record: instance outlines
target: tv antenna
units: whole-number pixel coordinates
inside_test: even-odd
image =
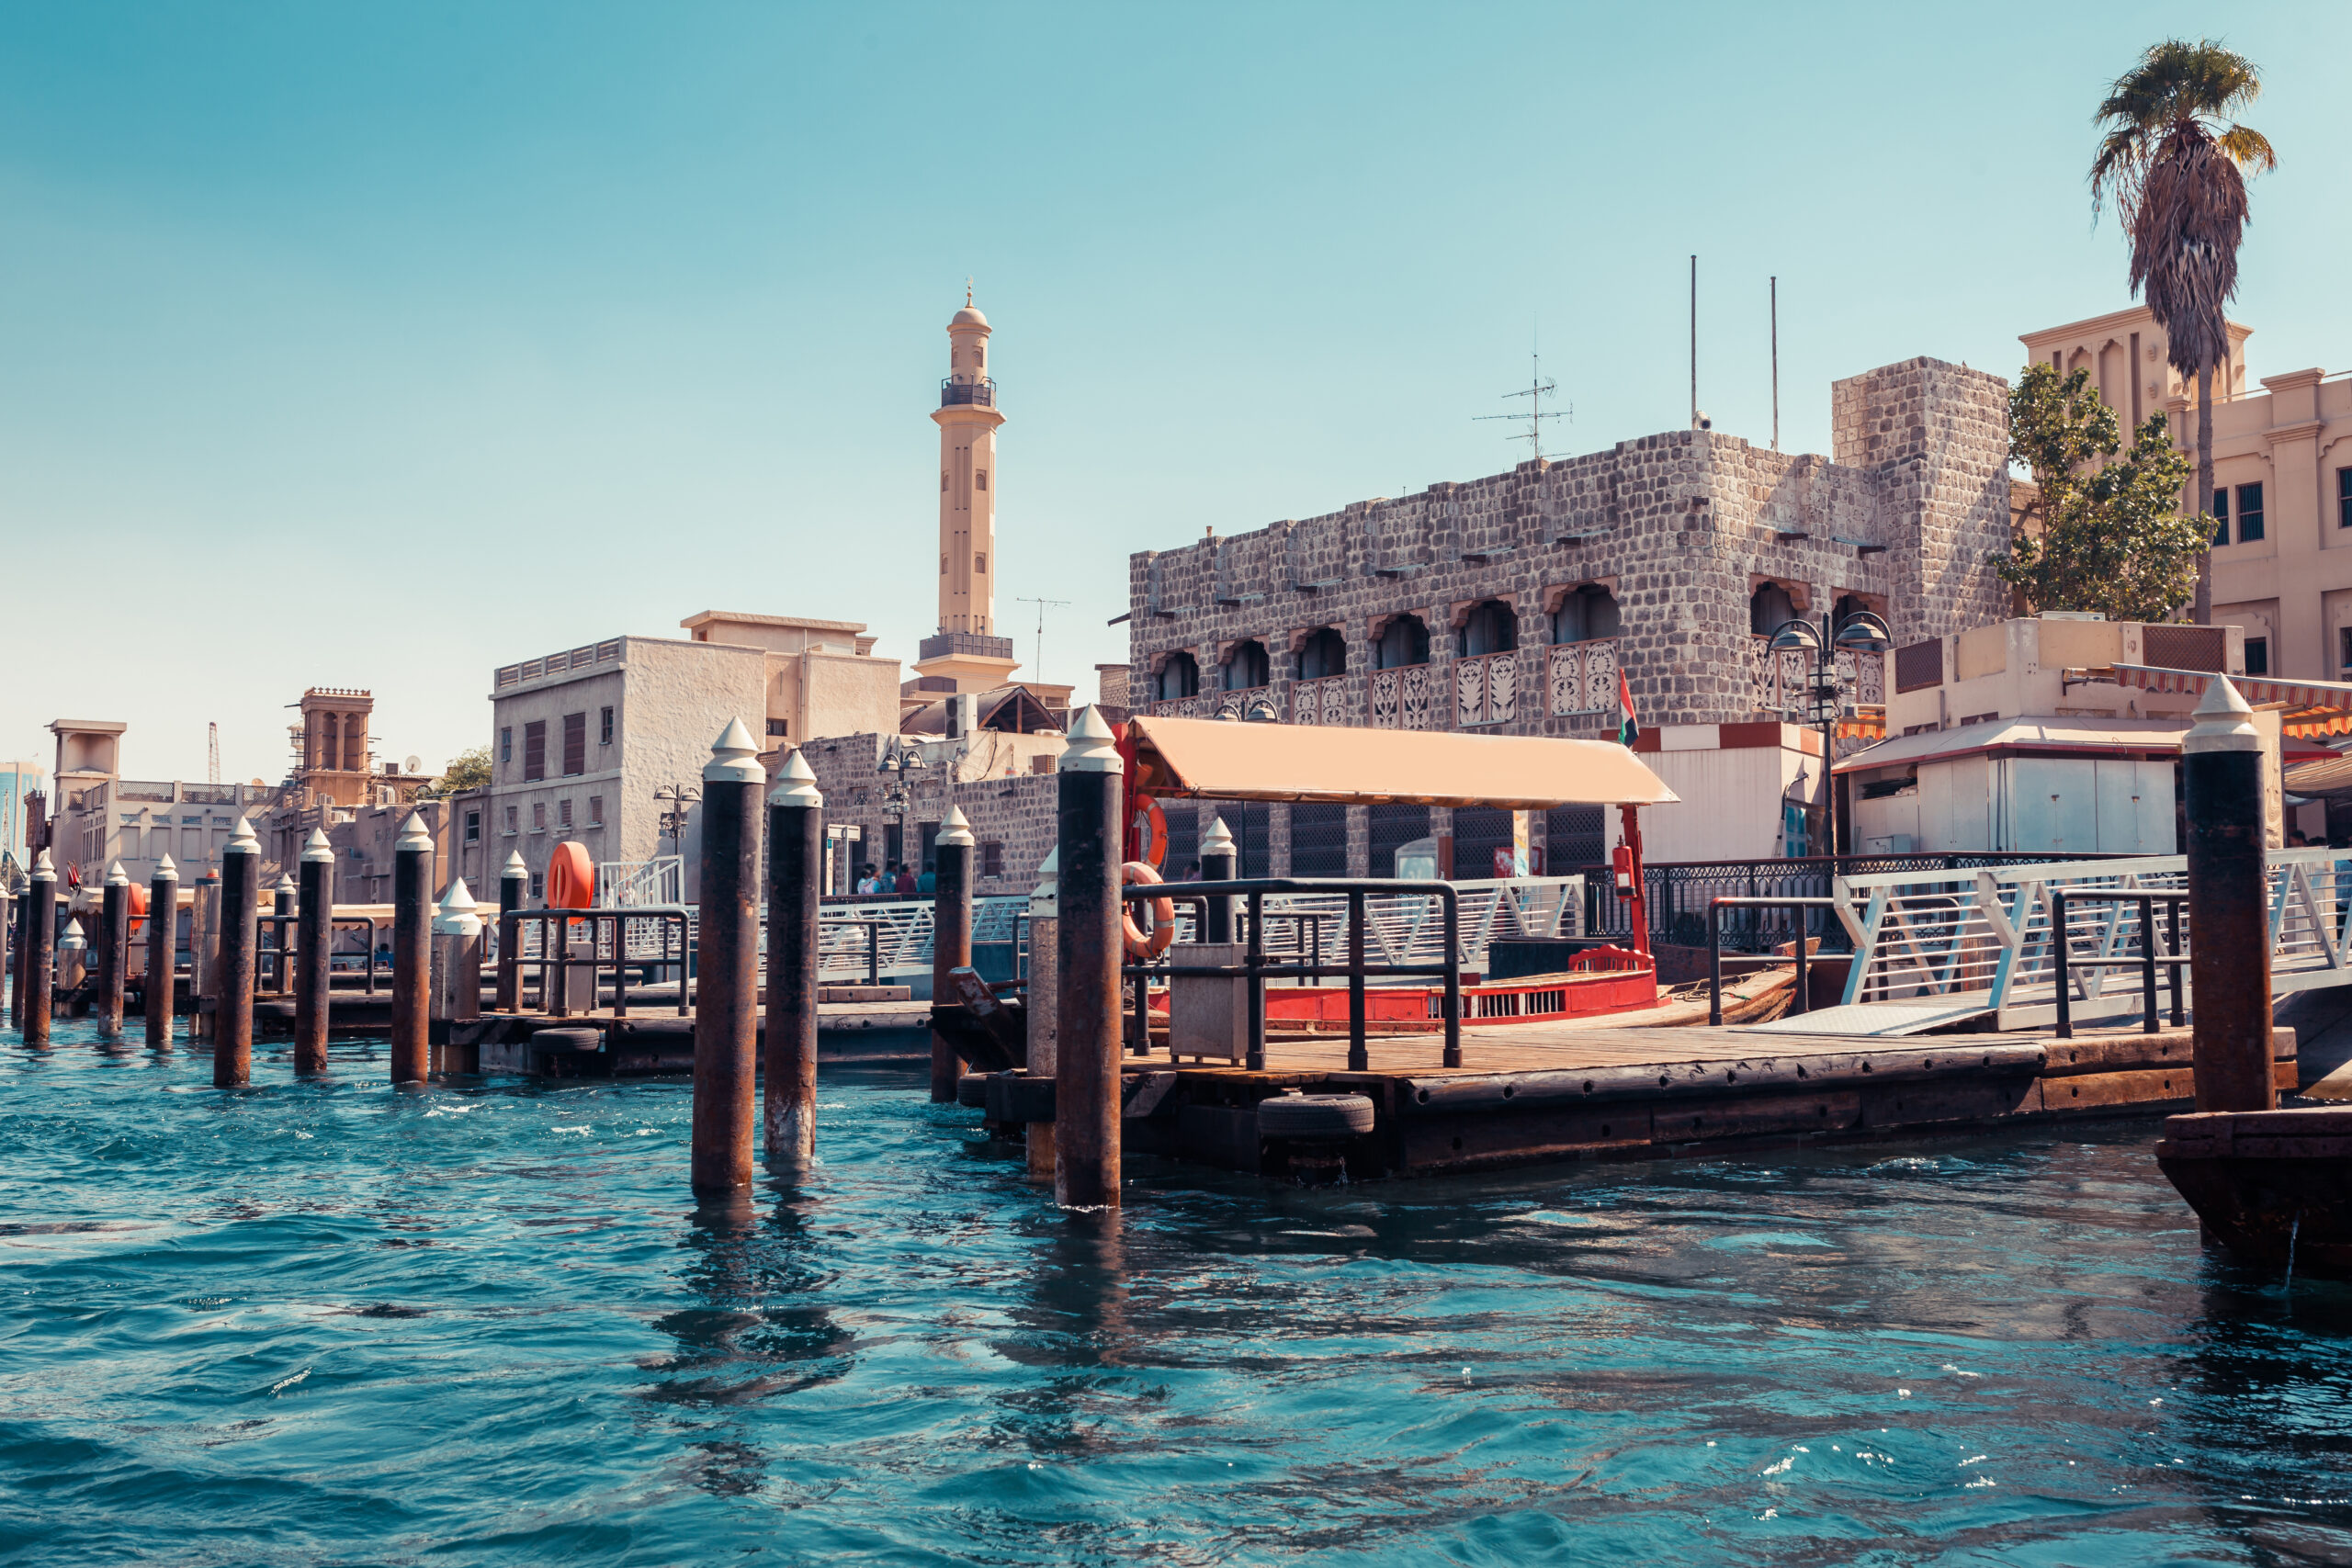
[[[220,782],[220,753],[217,721],[208,725],[208,784],[217,785]]]
[[[1042,641],[1046,612],[1049,607],[1069,607],[1069,602],[1026,596],[1016,596],[1016,602],[1033,604],[1038,606],[1035,663],[1036,679],[1043,679],[1042,657]]]
[[[1528,412],[1474,417],[1474,422],[1509,421],[1524,424],[1526,429],[1510,434],[1506,440],[1530,440],[1534,458],[1543,458],[1543,429],[1544,421],[1573,420],[1573,405],[1569,404],[1562,411],[1546,411],[1543,400],[1556,395],[1556,383],[1541,375],[1540,352],[1531,347],[1531,382],[1528,388],[1504,396],[1504,400],[1529,399]]]

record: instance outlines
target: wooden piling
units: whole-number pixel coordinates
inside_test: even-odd
[[[935,841],[935,879],[932,1001],[934,1008],[954,1003],[952,971],[972,964],[971,932],[972,928],[971,868],[976,840],[959,807],[950,806]],[[956,1102],[961,1066],[951,1042],[935,1027],[931,1037],[930,1098],[935,1103]]]
[[[1052,1079],[1057,1076],[1058,1039],[1056,1026],[1058,995],[1058,849],[1050,849],[1039,865],[1038,880],[1031,894],[1025,1023],[1026,1032],[1026,1073],[1031,1078]],[[1035,1121],[1026,1123],[1024,1133],[1027,1172],[1032,1179],[1050,1182],[1054,1179],[1057,1143],[1053,1121]]]
[[[1121,1172],[1120,1066],[1122,1042],[1120,1008],[1123,764],[1110,727],[1091,705],[1073,725],[1068,748],[1057,761],[1058,983],[1057,1010],[1056,1198],[1063,1207],[1114,1208],[1119,1205]]]
[[[173,1043],[176,982],[177,870],[168,854],[162,857],[151,878],[147,920],[147,953],[143,1009],[146,1043],[151,1049],[168,1050]]]
[[[511,852],[501,874],[499,902],[501,919],[495,987],[495,1007],[502,1011],[520,1010],[521,923],[506,917],[526,908],[530,875],[526,865],[518,852]]]
[[[296,942],[294,1067],[299,1074],[326,1070],[331,1021],[334,850],[322,828],[314,828],[300,856],[299,927]]]
[[[213,1015],[213,1082],[219,1088],[243,1087],[250,1081],[256,962],[261,846],[249,820],[242,815],[221,853],[216,1000]]]
[[[739,718],[719,736],[704,773],[695,968],[694,1088],[690,1179],[698,1193],[746,1187],[753,1179],[758,924],[760,804],[765,778],[754,740]]]
[[[100,1037],[110,1040],[121,1037],[127,1009],[127,989],[130,951],[130,892],[127,875],[119,860],[111,864],[102,888],[96,959],[99,994],[97,1010]]]
[[[475,899],[462,876],[455,877],[436,908],[433,924],[431,1018],[445,1037],[435,1065],[440,1071],[472,1071],[478,1064],[477,1055],[447,1039],[449,1024],[473,1021],[480,1017],[483,924],[475,912]]]
[[[57,975],[56,990],[60,996],[69,998],[79,993],[88,976],[88,940],[77,917],[69,917],[57,943],[56,971]]]
[[[763,1099],[764,1147],[770,1159],[796,1172],[813,1162],[820,991],[819,952],[822,863],[822,797],[808,762],[796,748],[782,769],[777,788],[768,796],[767,980]]]
[[[390,1080],[394,1085],[424,1082],[429,1071],[429,986],[434,859],[433,840],[418,812],[410,812],[394,844],[392,961],[390,1056]]]
[[[43,1048],[50,1043],[54,1002],[54,953],[56,934],[56,875],[49,851],[39,851],[28,886],[24,978],[25,998],[18,1023],[26,1045]]]
[[[2269,1111],[2277,1105],[2272,1073],[2271,953],[2262,784],[2264,757],[2249,705],[2226,676],[2215,675],[2194,712],[2194,725],[2183,743],[2188,889],[2190,897],[2194,1080],[2198,1112]]]

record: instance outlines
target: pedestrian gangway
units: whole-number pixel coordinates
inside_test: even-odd
[[[1997,1030],[2043,1028],[2057,1021],[2056,943],[2063,941],[2075,1023],[2138,1021],[2143,1011],[2141,905],[2127,901],[2067,899],[2064,931],[2051,929],[2053,891],[2178,891],[2186,888],[2186,856],[2173,855],[2009,865],[1962,871],[1893,872],[1837,878],[1830,896],[1856,949],[1840,1005],[1750,1026],[1770,1032],[1900,1036],[1989,1017]],[[2351,982],[2352,856],[2318,847],[2273,850],[2267,856],[2273,995]],[[2162,899],[2154,904],[2156,952],[2172,953],[2172,918]],[[2194,938],[2185,907],[2179,915],[2180,953],[2188,953]]]

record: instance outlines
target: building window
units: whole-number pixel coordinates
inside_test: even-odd
[[[788,725],[786,719],[778,717],[769,717],[766,721],[766,733],[768,737],[780,739],[788,737]]]
[[[2212,501],[2212,513],[2217,525],[2212,543],[2217,547],[2230,544],[2229,517],[2229,493],[2226,486],[2216,486]]]
[[[481,818],[480,810],[470,810],[466,814],[465,826],[465,842],[470,844],[480,842],[481,836]]]
[[[985,574],[987,568],[986,563],[987,558],[985,553],[976,553],[975,559],[975,569],[976,574]]]
[[[2336,469],[2339,515],[2339,526],[2352,529],[2352,466]]]
[[[544,874],[537,872],[531,874],[529,884],[529,896],[535,898],[544,897]]]
[[[976,470],[976,489],[984,491],[988,489],[988,474],[986,470]]]
[[[603,796],[592,795],[587,798],[587,826],[598,828],[603,827]]]
[[[608,705],[603,707],[600,712],[600,745],[609,745],[613,743],[615,736],[615,709]]]
[[[2245,673],[2249,676],[2267,675],[2267,643],[2265,637],[2249,637],[2245,640],[2244,652]]]
[[[1498,600],[1489,600],[1473,606],[1464,623],[1461,650],[1464,656],[1471,657],[1514,650],[1516,647],[1516,613],[1510,604]]]
[[[544,832],[547,828],[546,806],[544,802],[534,802],[531,808],[532,832],[537,833]]]
[[[980,844],[981,863],[980,874],[985,877],[1001,877],[1003,874],[1003,844],[999,841],[989,841]]]
[[[1621,630],[1620,608],[1611,592],[1602,584],[1586,583],[1566,594],[1551,617],[1551,639],[1555,645],[1616,637]]]
[[[2339,660],[2340,671],[2352,673],[2352,626],[2339,628]]]
[[[1193,696],[1198,691],[1198,665],[1190,652],[1181,650],[1169,655],[1157,674],[1156,700],[1173,700]]]
[[[513,750],[513,732],[511,727],[503,727],[500,729],[499,760],[502,764],[511,763]]]
[[[1403,615],[1391,619],[1381,631],[1374,644],[1374,668],[1384,670],[1423,664],[1429,661],[1429,635],[1425,625],[1418,615]]]
[[[2256,542],[2265,537],[2263,485],[2258,482],[2236,486],[2237,529],[2239,544]]]
[[[1783,625],[1798,617],[1792,597],[1782,585],[1768,581],[1758,586],[1751,595],[1751,634],[1770,636]]]
[[[573,821],[572,801],[566,797],[558,803],[558,825],[560,829],[568,830],[572,827]]]
[[[546,721],[530,721],[525,725],[523,774],[525,782],[543,780],[546,775]]]
[[[1346,668],[1346,652],[1344,637],[1336,628],[1325,627],[1311,632],[1301,644],[1297,657],[1299,679],[1317,679],[1343,674]]]
[[[518,807],[513,804],[504,807],[503,829],[504,836],[515,836],[518,831]]]
[[[562,772],[565,776],[575,776],[585,772],[586,713],[582,712],[564,715],[562,719],[563,736]]]
[[[940,488],[943,494],[948,491],[950,483],[949,475],[946,470],[943,470],[941,476],[941,483]]]
[[[1270,659],[1263,643],[1254,638],[1236,644],[1223,667],[1223,687],[1229,692],[1265,686],[1270,683]]]

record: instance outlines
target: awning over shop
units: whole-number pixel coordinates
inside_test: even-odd
[[[1668,804],[1679,799],[1631,750],[1611,741],[1140,716],[1128,724],[1140,792],[1159,796],[1542,809],[1568,805]]]
[[[2230,677],[2242,696],[2256,708],[2279,710],[2283,735],[2300,739],[2352,734],[2352,682],[2286,679],[2250,675]],[[2201,695],[2213,672],[2118,663],[2111,668],[2120,685],[2153,692]]]

